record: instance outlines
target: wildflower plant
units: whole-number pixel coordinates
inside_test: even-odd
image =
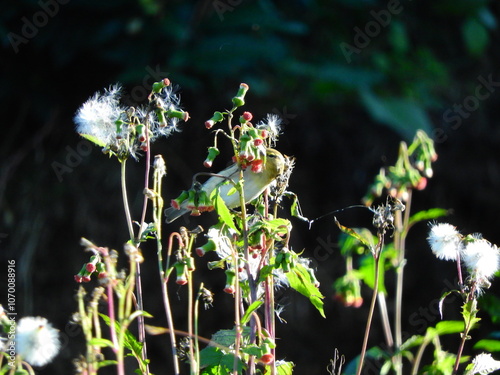
[[[44,317],[33,317],[29,316],[21,318],[16,322],[15,315],[8,316],[0,304],[0,323],[3,331],[6,335],[0,339],[0,374],[19,375],[23,375],[34,374],[33,367],[44,366],[52,361],[56,357],[60,350],[60,346],[59,331],[53,327],[51,323]]]
[[[89,283],[95,275],[100,285],[89,294],[82,285],[78,293],[79,308],[73,319],[83,327],[87,345],[86,354],[75,361],[79,373],[96,374],[103,366],[116,366],[118,374],[124,374],[124,357],[136,357],[139,373],[149,374],[149,360],[147,356],[146,335],[168,334],[171,347],[174,373],[181,374],[180,360],[189,363],[190,374],[216,374],[241,373],[292,374],[293,363],[276,360],[275,313],[274,288],[288,286],[307,297],[323,317],[323,304],[318,282],[308,260],[292,250],[289,243],[292,227],[290,220],[278,217],[278,204],[285,197],[292,198],[291,213],[301,218],[297,197],[286,189],[295,162],[274,149],[281,130],[279,117],[272,115],[254,125],[252,113],[245,111],[236,115],[245,102],[248,85],[241,84],[229,110],[215,113],[204,125],[214,136],[213,145],[209,147],[203,166],[210,169],[216,157],[221,157],[218,142],[225,139],[231,144],[233,165],[220,173],[203,172],[195,175],[191,187],[172,200],[171,207],[165,208],[161,184],[167,173],[162,155],[150,156],[150,143],[178,130],[178,122],[189,118],[188,113],[180,109],[180,102],[166,79],[154,84],[146,106],[135,108],[123,106],[120,101],[121,87],[115,86],[95,95],[78,110],[75,119],[78,133],[102,148],[104,153],[117,158],[121,166],[122,197],[130,236],[121,253],[82,239],[82,246],[91,254],[75,277],[77,283]],[[210,340],[198,336],[200,304],[208,309],[214,302],[212,293],[202,283],[196,286],[193,275],[200,266],[197,259],[209,252],[216,254],[218,260],[205,262],[209,269],[225,273],[226,280],[224,291],[234,302],[234,325],[214,333]],[[155,327],[145,324],[144,318],[151,316],[143,309],[140,268],[143,259],[141,244],[149,240],[156,242],[161,294],[165,311],[166,327]],[[143,188],[144,203],[138,226],[135,230],[127,198],[126,163],[130,158],[138,160],[145,153],[146,177]],[[197,216],[210,211],[216,212],[217,220],[206,232],[199,226],[191,228],[181,227],[164,238],[164,219],[168,224],[185,213]],[[171,280],[188,290],[186,313],[188,323],[186,328],[178,329],[174,321],[167,285]],[[118,269],[118,259],[125,256],[128,260],[127,270]],[[134,337],[129,328],[135,320],[138,324],[138,338]],[[99,301],[107,300],[105,313],[99,310]],[[102,348],[110,348],[115,355],[110,359]],[[205,241],[197,245],[198,239],[205,232]],[[227,128],[219,127],[222,122],[227,122]]]

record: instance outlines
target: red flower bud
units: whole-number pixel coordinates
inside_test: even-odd
[[[261,356],[260,360],[264,365],[269,365],[274,361],[274,357],[273,354],[269,353],[267,353]]]
[[[74,275],[74,279],[77,283],[81,283],[83,278],[82,277],[81,275]]]
[[[255,147],[259,147],[260,146],[264,143],[263,139],[259,138],[255,138],[257,139],[254,139],[253,143]]]
[[[258,173],[262,172],[263,168],[263,161],[262,159],[258,159],[253,161],[252,160],[251,167],[252,172],[257,173]]]
[[[87,263],[86,266],[86,268],[87,272],[92,273],[96,270],[96,268],[95,264],[91,263]]]

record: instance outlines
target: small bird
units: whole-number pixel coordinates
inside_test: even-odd
[[[267,187],[279,176],[283,173],[285,165],[285,159],[283,155],[275,149],[266,148],[266,162],[264,167],[260,172],[255,172],[249,167],[245,169],[243,174],[244,184],[244,195],[246,203],[250,202],[264,192]],[[200,187],[210,196],[213,190],[220,186],[220,195],[226,204],[228,208],[236,208],[240,206],[240,195],[236,192],[230,195],[227,193],[233,188],[233,184],[229,183],[223,184],[227,179],[217,176],[213,176]],[[179,208],[172,207],[165,209],[166,222],[170,223],[191,210],[186,207],[188,202],[184,201]],[[239,165],[235,163],[217,174],[229,178],[235,182],[239,180]]]

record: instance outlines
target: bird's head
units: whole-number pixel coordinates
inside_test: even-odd
[[[268,148],[266,150],[266,163],[265,172],[268,177],[273,180],[284,172],[285,163],[285,159],[283,155],[278,151],[274,149]]]

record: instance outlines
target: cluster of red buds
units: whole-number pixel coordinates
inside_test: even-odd
[[[338,301],[347,307],[352,307],[357,308],[361,307],[363,303],[363,299],[361,295],[360,279],[348,273],[335,281],[334,286],[336,293],[334,296],[334,300]]]
[[[107,275],[105,265],[101,260],[100,255],[92,255],[89,262],[84,264],[79,273],[74,276],[75,281],[79,283],[85,282],[89,282],[93,273],[97,273],[99,279],[105,278]]]
[[[193,187],[189,191],[184,191],[176,198],[171,200],[171,206],[178,210],[185,207],[186,209],[190,210],[192,216],[199,216],[203,212],[209,212],[214,210],[214,207],[206,191],[201,188],[202,185],[199,183],[195,183]]]

